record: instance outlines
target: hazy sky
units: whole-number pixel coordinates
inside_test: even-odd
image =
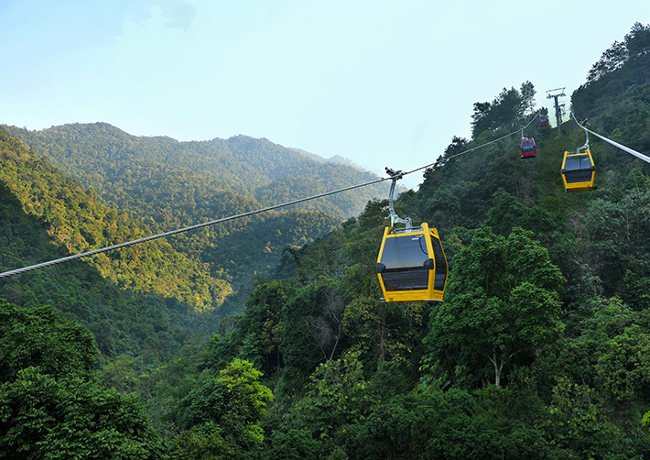
[[[524,80],[532,80],[538,91],[538,105],[550,106],[544,90],[566,86],[568,94],[582,84],[590,67],[615,40],[621,40],[635,21],[650,23],[650,0],[588,1],[561,0],[513,1],[256,0],[146,0],[74,1],[0,0],[0,122],[36,129],[67,123],[105,121],[135,135],[167,135],[180,140],[199,140],[245,134],[326,156],[341,155],[379,174],[386,165],[405,170],[435,160],[454,135],[469,135],[473,102],[492,100],[503,87],[519,87]],[[407,184],[418,184],[420,176]]]

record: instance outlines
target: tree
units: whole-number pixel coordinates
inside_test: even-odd
[[[630,189],[621,197],[614,196],[610,199],[598,199],[591,202],[585,220],[586,255],[591,265],[602,280],[606,293],[611,293],[627,285],[633,295],[629,296],[630,303],[638,304],[640,307],[644,306],[643,295],[634,284],[642,278],[650,275],[650,264],[648,260],[650,256],[650,191],[644,190],[646,186],[643,181],[640,189]],[[626,279],[626,272],[631,272]]]
[[[423,459],[454,458],[549,458],[549,445],[539,430],[530,423],[520,421],[507,408],[500,409],[488,398],[455,388],[445,392],[425,387],[420,387],[414,391],[394,397],[376,405],[366,420],[354,426],[354,430],[350,430],[352,440],[346,440],[350,445],[351,458]]]
[[[486,223],[498,233],[505,234],[509,233],[513,227],[517,226],[534,231],[540,234],[548,234],[557,224],[552,218],[543,208],[535,206],[529,206],[524,202],[516,197],[500,189],[493,197],[492,205],[486,216]]]
[[[532,233],[516,227],[507,237],[496,236],[489,229],[483,228],[477,231],[472,241],[455,256],[448,286],[447,300],[433,313],[426,342],[430,348],[434,358],[446,368],[453,378],[456,366],[465,366],[476,379],[482,380],[489,375],[486,366],[491,370],[491,380],[497,387],[501,386],[506,366],[531,360],[542,348],[553,343],[561,334],[563,327],[560,317],[560,303],[557,291],[561,286],[563,278],[558,268],[550,262],[547,250],[531,237]]]
[[[608,341],[605,352],[599,356],[596,369],[601,384],[608,392],[614,400],[623,401],[636,397],[643,397],[650,389],[650,335],[638,323],[625,328],[623,332]]]
[[[178,439],[176,449],[183,456],[193,458],[190,452],[199,452],[203,447],[217,458],[233,458],[234,455],[241,456],[246,452],[252,452],[260,448],[264,440],[264,434],[259,420],[265,415],[268,405],[272,400],[272,393],[270,389],[259,382],[262,375],[250,362],[236,358],[226,368],[221,370],[216,378],[209,378],[183,400],[178,418],[180,423],[186,430]]]
[[[650,25],[644,25],[640,22],[636,22],[631,29],[630,33],[626,34],[624,41],[630,59],[633,60],[639,59],[649,54],[650,54]]]
[[[648,429],[648,438],[650,441],[650,411],[649,411],[645,413],[642,419],[642,423],[645,428]]]
[[[323,277],[316,281],[309,283],[297,290],[295,294],[282,308],[282,319],[280,331],[280,348],[285,364],[305,375],[312,371],[320,362],[330,359],[334,359],[343,336],[342,316],[345,305],[337,285],[334,281]]]
[[[15,380],[0,385],[0,457],[16,459],[46,458],[52,459],[89,458],[118,458],[151,459],[166,458],[163,441],[159,434],[150,428],[135,395],[121,395],[117,391],[103,388],[95,383],[73,375],[58,379],[42,373],[36,368],[29,367],[20,371]]]
[[[298,427],[308,428],[316,439],[326,439],[330,438],[345,425],[354,421],[363,419],[370,407],[372,399],[368,391],[368,385],[363,374],[363,367],[359,359],[359,353],[351,352],[336,360],[323,363],[312,373],[307,389],[307,395],[295,406],[295,416]]]
[[[526,90],[526,94],[522,96],[522,94],[514,88],[506,89],[505,87],[498,96],[491,102],[480,102],[474,104],[474,112],[472,116],[472,135],[475,140],[483,131],[489,130],[494,131],[501,128],[511,129],[520,122],[527,110],[532,110],[532,98],[534,95],[534,88],[531,82],[525,82],[522,86],[522,90]]]
[[[490,113],[492,106],[489,102],[478,102],[473,105],[474,112],[472,115],[473,137],[476,137],[477,134],[481,132],[486,128],[484,120],[486,120]]]
[[[77,322],[67,319],[52,306],[41,306],[29,309],[0,301],[0,381],[13,381],[20,370],[30,367],[38,367],[41,373],[58,377],[75,374],[88,378],[93,373],[99,354],[93,335]]]
[[[271,449],[266,458],[270,460],[314,460],[319,458],[320,443],[312,437],[308,429],[290,429],[286,431],[275,431],[272,436],[271,445]]]
[[[609,458],[626,459],[634,456],[629,440],[621,429],[605,417],[595,403],[596,395],[593,390],[584,385],[578,385],[565,378],[559,378],[557,383],[552,390],[552,399],[547,408],[548,417],[540,423],[551,443],[559,448],[561,458],[577,459],[582,458]]]
[[[251,361],[265,373],[269,375],[278,370],[282,364],[282,358],[280,350],[280,336],[282,308],[288,300],[290,292],[286,284],[276,281],[258,285],[249,298],[246,310],[239,324],[239,329],[245,332],[240,348],[240,356]]]
[[[523,110],[523,114],[527,116],[533,113],[535,108],[535,102],[534,98],[536,93],[534,86],[529,80],[521,84],[520,90],[521,98],[521,102]]]
[[[628,51],[625,43],[616,41],[601,55],[599,60],[592,66],[587,77],[587,82],[595,82],[603,76],[616,70],[622,67],[629,57]]]

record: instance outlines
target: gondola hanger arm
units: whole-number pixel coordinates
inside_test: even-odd
[[[385,167],[385,171],[390,177],[391,182],[391,186],[389,194],[389,214],[391,221],[391,227],[394,227],[396,223],[401,223],[405,225],[407,229],[412,228],[412,222],[409,216],[404,219],[399,217],[394,208],[394,195],[396,187],[397,180],[399,180],[406,174],[401,170],[396,171],[388,167]]]

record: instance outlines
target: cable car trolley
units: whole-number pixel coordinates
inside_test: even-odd
[[[410,218],[402,219],[397,215],[394,209],[394,196],[396,181],[402,178],[403,172],[386,168],[387,173],[391,176],[392,182],[389,197],[389,206],[391,225],[385,229],[377,260],[377,274],[385,302],[430,301],[442,301],[447,280],[448,264],[438,232],[436,228],[429,227],[426,222],[417,227],[412,226]],[[405,224],[403,228],[394,227],[397,223]]]
[[[586,130],[586,144],[578,148],[575,153],[567,151],[565,151],[561,171],[564,187],[566,192],[573,192],[590,191],[597,187],[594,185],[595,179],[595,166],[589,146],[589,140],[588,133]]]

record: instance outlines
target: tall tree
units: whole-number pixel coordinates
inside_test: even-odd
[[[532,233],[516,227],[507,237],[495,236],[487,227],[477,231],[471,242],[460,250],[454,259],[454,267],[449,280],[447,299],[432,315],[429,334],[426,340],[435,358],[446,368],[453,378],[457,365],[465,368],[478,380],[484,380],[491,373],[491,382],[500,387],[507,367],[516,362],[521,363],[534,357],[542,347],[552,343],[559,337],[564,327],[560,319],[560,302],[558,294],[563,278],[558,268],[550,262],[547,250],[532,238]]]
[[[163,439],[150,426],[135,395],[121,395],[117,391],[105,388],[96,383],[93,372],[99,355],[93,336],[79,324],[66,318],[52,307],[39,306],[29,310],[0,301],[0,457],[16,459],[37,458],[61,459],[76,458],[123,458],[146,459],[165,458]]]
[[[523,115],[529,115],[533,113],[535,109],[535,101],[534,99],[536,92],[534,85],[529,81],[525,81],[520,88],[520,92],[522,101]]]

